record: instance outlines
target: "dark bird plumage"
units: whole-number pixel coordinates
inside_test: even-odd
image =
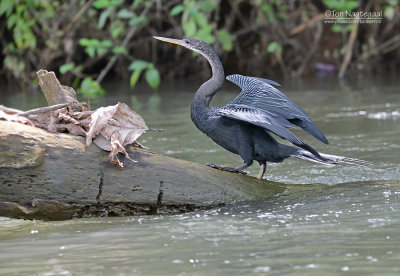
[[[225,168],[210,164],[214,168],[235,172],[241,171],[251,165],[255,159],[261,166],[258,178],[263,178],[267,162],[280,162],[289,157],[294,157],[328,165],[339,163],[362,164],[366,161],[319,153],[303,141],[289,130],[294,125],[301,128],[322,142],[328,144],[328,140],[303,109],[294,103],[274,86],[281,85],[271,80],[253,77],[244,76],[236,74],[227,76],[226,79],[238,85],[242,90],[238,96],[224,107],[209,107],[210,102],[215,93],[222,87],[225,77],[223,67],[218,57],[212,48],[206,42],[196,39],[188,39],[178,40],[169,38],[153,37],[160,40],[179,45],[199,53],[209,61],[212,69],[212,76],[209,80],[202,84],[196,93],[191,108],[191,118],[195,125],[215,142],[230,152],[240,155],[245,162],[234,168]],[[298,147],[289,146],[277,142],[269,133],[273,133],[278,136],[289,141]]]

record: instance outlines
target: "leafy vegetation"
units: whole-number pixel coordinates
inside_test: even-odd
[[[232,71],[263,76],[276,73],[296,77],[312,72],[316,62],[330,63],[338,67],[343,63],[353,24],[324,24],[321,16],[328,9],[340,11],[358,11],[369,12],[383,10],[384,20],[379,24],[360,24],[352,52],[350,70],[377,70],[390,62],[394,69],[400,62],[394,58],[400,54],[400,37],[397,32],[400,27],[400,12],[398,0],[375,2],[371,0],[362,2],[351,0],[333,0],[289,2],[282,0],[260,0],[254,1],[224,0],[220,1],[204,0],[157,1],[153,0],[80,0],[62,1],[40,0],[0,1],[0,26],[2,51],[0,57],[3,62],[0,74],[10,81],[29,86],[35,77],[34,72],[40,68],[58,71],[64,83],[70,83],[87,96],[104,94],[101,84],[106,77],[125,80],[133,90],[139,81],[143,81],[154,90],[158,89],[161,79],[202,72],[192,66],[193,54],[152,40],[151,36],[156,35],[179,38],[190,37],[201,39],[213,45],[227,67],[228,72]],[[205,70],[208,65],[204,63]]]

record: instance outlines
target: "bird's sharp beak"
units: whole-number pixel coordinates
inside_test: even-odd
[[[182,40],[174,39],[170,38],[166,38],[162,37],[153,36],[153,38],[166,42],[179,45],[183,46]]]

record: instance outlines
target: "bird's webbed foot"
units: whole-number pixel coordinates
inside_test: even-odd
[[[247,173],[239,169],[239,170],[236,168],[227,167],[223,167],[210,163],[206,163],[206,165],[212,168],[223,171],[238,173],[245,175],[247,174]]]

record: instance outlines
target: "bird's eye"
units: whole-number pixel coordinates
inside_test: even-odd
[[[185,40],[186,45],[187,44],[190,44],[189,40]]]

